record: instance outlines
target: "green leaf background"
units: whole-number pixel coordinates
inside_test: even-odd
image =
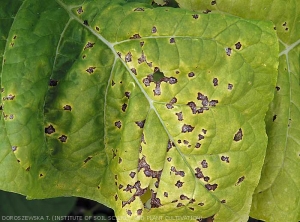
[[[212,1],[202,0],[190,1],[176,0],[181,7],[199,11],[204,11],[209,10],[213,12],[222,13],[235,15],[243,18],[252,19],[270,20],[274,22],[280,44],[278,79],[276,89],[274,93],[274,99],[271,104],[265,120],[267,125],[268,143],[267,153],[260,182],[256,190],[254,197],[251,212],[251,216],[270,221],[300,221],[300,194],[299,190],[300,186],[299,168],[300,148],[299,132],[300,116],[299,78],[300,70],[299,66],[300,42],[300,5],[298,1],[285,1],[281,0],[269,1],[228,1],[222,0]]]
[[[278,60],[278,40],[272,22],[259,20],[248,20],[229,15],[213,13],[207,15],[187,10],[162,7],[152,8],[148,0],[141,3],[119,0],[113,1],[75,1],[61,0],[47,2],[28,0],[12,2],[5,0],[1,2],[1,65],[2,111],[0,130],[0,159],[1,189],[26,195],[29,199],[65,196],[79,196],[95,200],[113,208],[121,221],[133,218],[148,221],[152,215],[173,216],[186,215],[204,218],[214,216],[215,221],[247,221],[254,191],[258,184],[267,146],[264,118],[273,97],[277,74]],[[181,221],[192,221],[189,217]]]

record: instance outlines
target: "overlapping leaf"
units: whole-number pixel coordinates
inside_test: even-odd
[[[185,1],[177,0],[181,7],[207,12],[211,11],[220,13],[224,12],[246,18],[269,20],[273,21],[279,38],[280,46],[280,62],[278,80],[275,92],[275,98],[266,117],[267,131],[269,139],[267,154],[262,174],[262,178],[254,196],[254,201],[252,207],[252,216],[270,221],[300,221],[300,199],[299,156],[300,150],[299,125],[300,117],[299,76],[300,72],[299,68],[300,38],[300,4],[296,1],[285,1],[281,0],[271,1],[224,1],[220,0],[216,1]]]
[[[193,221],[214,215],[215,221],[233,221],[246,220],[250,209],[251,197],[258,181],[265,153],[267,139],[263,120],[275,87],[278,51],[276,35],[271,22],[252,21],[218,14],[203,15],[181,9],[161,8],[151,8],[146,4],[129,3],[124,1],[99,1],[95,2],[73,1],[52,1],[46,4],[33,0],[27,0],[21,5],[10,29],[4,51],[1,85],[5,89],[2,93],[3,113],[2,135],[8,142],[1,144],[1,149],[13,156],[29,182],[22,187],[16,186],[9,188],[2,183],[0,188],[25,194],[32,198],[43,198],[64,195],[82,196],[96,200],[113,208],[121,221],[132,218],[151,220],[151,216],[163,216],[166,221],[181,215],[181,221]],[[10,166],[10,160],[2,166]]]

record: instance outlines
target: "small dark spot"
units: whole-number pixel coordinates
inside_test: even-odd
[[[92,48],[93,47],[95,43],[88,42],[85,46],[84,49],[85,50],[89,48]]]
[[[240,42],[237,42],[235,45],[235,46],[238,51],[241,47],[242,46]]]
[[[170,38],[170,43],[175,43],[175,39],[174,38]]]
[[[182,121],[183,120],[183,116],[182,112],[178,112],[180,113],[175,113],[176,116],[177,114],[178,120],[178,121]]]
[[[84,20],[83,24],[87,26],[89,25],[87,20]]]
[[[282,26],[286,26],[287,24],[287,22],[284,22],[282,25]]]
[[[157,28],[154,26],[153,26],[151,31],[152,33],[156,33],[157,32]]]
[[[176,84],[177,83],[177,79],[174,77],[170,77],[169,79],[169,83],[172,84]]]
[[[115,124],[116,127],[120,129],[122,125],[120,121],[116,121]]]
[[[171,203],[175,203],[179,201],[178,200],[175,200],[171,201]]]
[[[215,107],[218,102],[218,100],[213,100],[209,101],[209,106]]]
[[[49,125],[49,126],[45,128],[45,133],[50,134],[51,134],[55,132],[55,128],[51,125]]]
[[[122,56],[121,52],[117,52],[117,54],[121,59],[121,54]]]
[[[137,215],[141,215],[143,210],[142,209],[138,209],[137,211]]]
[[[63,108],[64,110],[71,111],[72,109],[73,108],[69,105],[65,105]]]
[[[276,26],[274,26],[274,30],[277,30]]]
[[[114,83],[113,79],[111,85],[114,86],[115,85],[115,81]]]
[[[214,191],[218,186],[217,184],[211,184],[213,185],[209,184],[206,184],[205,186],[207,190],[212,191],[210,190]]]
[[[77,12],[78,14],[82,14],[84,12],[82,6],[80,6],[77,10]]]
[[[242,130],[241,128],[240,128],[237,133],[236,133],[234,137],[234,141],[238,141],[242,140],[243,135]]]
[[[288,31],[290,29],[287,27],[286,26],[285,31]]]
[[[227,156],[221,156],[221,161],[226,161],[224,162],[229,163],[229,157]]]
[[[17,37],[15,34],[13,38],[15,40]]]
[[[179,188],[182,187],[184,182],[182,182],[179,180],[178,180],[175,185],[175,186]]]
[[[223,199],[222,201],[221,199],[221,203],[226,203],[226,200]]]
[[[194,72],[190,72],[189,74],[188,72],[188,77],[194,77],[195,76]]]
[[[122,161],[122,158],[120,156],[118,161],[119,165]]]
[[[182,200],[188,200],[190,199],[186,196],[182,194],[180,196],[181,201]]]
[[[232,49],[230,48],[225,48],[225,51],[228,57],[229,55],[230,57]]]
[[[136,121],[135,124],[141,128],[143,128],[146,120],[142,120],[144,121]]]
[[[50,79],[49,84],[49,86],[57,86],[58,81],[56,80]]]
[[[38,175],[41,177],[45,176],[41,173],[41,174]]]
[[[200,179],[203,178],[204,178],[204,176],[200,168],[198,167],[196,168],[195,169],[196,173],[195,174],[196,178]]]
[[[211,12],[211,10],[207,9],[206,10],[202,12],[205,14],[207,14]]]
[[[214,1],[211,1],[211,5],[215,5],[216,4],[216,0],[212,0]]]
[[[164,192],[164,196],[167,197],[168,197],[168,192]]]
[[[201,202],[197,204],[200,206],[204,206],[204,203]]]
[[[201,140],[205,138],[202,134],[199,134],[198,136],[198,140]]]
[[[200,148],[201,144],[200,143],[196,143],[195,148]]]
[[[132,211],[130,210],[126,210],[127,213],[130,217],[132,215]]]
[[[29,171],[31,167],[30,166],[26,168],[26,171]]]
[[[194,208],[193,207],[189,207],[190,210],[194,211]]]
[[[178,203],[176,207],[180,207],[184,206],[182,203]]]
[[[167,160],[169,162],[171,162],[172,158],[170,157],[168,157]]]
[[[142,8],[138,7],[140,8],[135,8],[134,11],[144,11],[144,8]]]
[[[17,150],[17,146],[12,146],[12,150],[13,152]]]
[[[121,189],[124,187],[121,183],[118,188]]]
[[[135,172],[132,172],[128,175],[132,178],[134,178],[136,174]]]
[[[132,56],[131,52],[128,52],[125,57],[125,62],[131,62],[132,60]]]
[[[0,93],[3,93],[4,92],[4,88],[0,88]]]
[[[9,44],[13,47],[14,45],[13,41],[12,43]]]
[[[127,107],[127,104],[125,102],[122,106],[122,111],[125,112]]]
[[[208,164],[206,160],[203,160],[201,163],[202,167],[204,168],[208,168]]]
[[[183,143],[186,145],[190,143],[186,140],[183,141]]]
[[[218,79],[216,78],[213,79],[213,84],[214,86],[218,86]]]
[[[198,14],[194,14],[191,16],[195,19],[198,19],[199,17],[199,15]]]
[[[99,31],[100,31],[100,28],[97,26],[96,25],[96,30]]]
[[[275,121],[277,117],[277,115],[274,115],[273,117],[273,121]]]
[[[207,132],[207,130],[203,129],[202,130],[203,134],[206,134]]]
[[[176,141],[180,144],[182,141],[180,140]]]
[[[92,159],[92,157],[88,156],[90,157],[87,157],[84,161],[84,163],[86,163]]]
[[[84,55],[83,54],[82,59],[85,59],[86,57],[86,55]]]
[[[125,92],[125,96],[129,99],[130,98],[130,94],[132,93],[129,92]]]
[[[97,67],[88,67],[90,68],[86,69],[86,73],[87,72],[90,74],[92,74],[96,68]]]
[[[195,127],[194,127],[190,125],[184,124],[182,127],[182,133],[192,132]]]
[[[244,181],[245,177],[243,176],[239,178],[236,184],[237,185]]]
[[[207,176],[206,176],[202,179],[204,179],[204,181],[208,182],[210,178]]]
[[[229,82],[228,86],[228,90],[232,90],[233,88],[233,84],[230,84]]]
[[[66,142],[67,140],[67,136],[65,135],[63,135],[58,138],[61,142]]]
[[[3,105],[0,105],[0,111],[4,110],[3,109]]]
[[[142,37],[138,34],[134,34],[131,38],[130,36],[130,39],[138,39]]]
[[[20,161],[21,160],[17,159],[17,162],[20,163]]]
[[[132,74],[133,72],[136,76],[137,74],[136,69],[135,68],[131,68]]]
[[[280,87],[278,86],[276,86],[276,90],[279,91],[280,89]]]
[[[141,47],[145,46],[144,45],[144,41],[141,41],[140,44]]]
[[[115,197],[115,201],[119,200],[118,199],[118,195],[116,193]]]

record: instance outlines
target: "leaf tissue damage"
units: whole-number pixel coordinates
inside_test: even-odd
[[[6,43],[0,45],[2,63],[1,72],[1,108],[2,116],[0,128],[1,149],[7,151],[1,159],[1,169],[15,169],[4,173],[14,175],[15,171],[21,172],[13,185],[7,186],[5,181],[0,183],[0,188],[24,194],[32,198],[48,198],[56,196],[81,196],[96,200],[114,209],[121,221],[138,219],[142,216],[178,216],[183,212],[196,219],[213,217],[215,221],[233,221],[248,217],[249,205],[262,167],[267,139],[264,133],[264,117],[272,98],[276,80],[277,56],[277,39],[272,23],[252,21],[215,13],[196,14],[192,11],[174,8],[154,7],[150,3],[139,3],[135,1],[87,1],[76,6],[66,1],[57,0],[44,4],[36,0],[27,0],[15,9],[14,22],[7,23],[5,29]],[[1,18],[12,18],[0,11]],[[270,59],[258,59],[265,56],[267,50]],[[240,35],[229,35],[233,29]],[[184,217],[181,221],[191,221]],[[0,5],[9,3],[5,0]]]

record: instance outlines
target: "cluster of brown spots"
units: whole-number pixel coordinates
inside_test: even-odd
[[[9,94],[8,96],[4,97],[3,98],[4,102],[6,100],[14,100],[15,96],[16,95]]]
[[[84,71],[88,72],[90,74],[94,73],[94,70],[97,68],[95,67],[90,67]]]
[[[184,177],[185,176],[185,172],[183,171],[179,171],[174,167],[176,166],[172,166],[170,170],[172,170],[170,171],[175,173],[175,175],[180,175],[178,176]]]
[[[198,166],[196,169],[195,167],[195,171],[196,173],[195,174],[196,178],[201,179],[202,179],[206,182],[208,182],[210,178],[208,176],[204,176],[203,172],[202,171]]]
[[[167,148],[167,152],[173,147],[175,147],[174,141],[173,143],[170,139],[168,142]]]
[[[217,184],[206,184],[205,186],[207,190],[212,191],[210,190],[214,191],[218,186]]]
[[[67,136],[65,135],[61,135],[58,139],[62,142],[66,142],[67,140]]]
[[[85,46],[84,49],[85,50],[89,48],[92,48],[93,47],[95,43],[88,42]]]
[[[138,34],[134,34],[131,38],[130,36],[130,39],[140,39],[142,37]]]
[[[138,172],[142,169],[144,169],[144,173],[146,177],[148,177],[157,178],[158,182],[160,181],[160,177],[161,177],[162,170],[158,171],[155,171],[151,170],[150,165],[146,162],[145,158],[147,157],[143,156],[142,159],[139,159],[138,168]]]
[[[172,98],[170,102],[166,104],[166,106],[169,110],[170,109],[174,108],[173,105],[174,104],[177,102],[177,98],[175,97],[173,98]]]
[[[221,156],[221,161],[223,161],[227,163],[231,162],[229,161],[229,157],[227,156]]]
[[[287,26],[287,22],[285,22],[281,25],[284,27],[285,27],[285,31],[288,31],[289,29]]]
[[[58,81],[56,80],[50,79],[49,84],[49,86],[57,86]]]
[[[182,131],[180,132],[184,133],[191,132],[193,131],[195,127],[194,127],[190,125],[184,124],[182,127]]]
[[[238,42],[235,44],[235,48],[238,50],[241,49],[242,46],[240,42]]]
[[[183,120],[183,116],[182,112],[178,112],[180,113],[176,113],[174,114],[178,117],[178,121],[182,121]]]
[[[120,129],[122,125],[121,121],[116,121],[115,124],[116,127]]]
[[[122,201],[122,207],[123,207],[127,204],[129,204],[135,200],[136,196],[142,196],[147,190],[147,188],[143,189],[142,190],[140,181],[137,181],[133,186],[128,184],[126,188],[124,189],[123,190],[123,191],[132,193],[132,190],[135,189],[135,191],[133,195],[130,199],[126,201]],[[119,187],[119,189],[122,189],[123,187],[124,186],[120,184]]]
[[[92,157],[91,156],[87,157],[84,161],[84,163],[86,163],[92,159]]]
[[[234,137],[234,141],[237,141],[235,142],[242,140],[243,135],[242,130],[241,128],[240,128],[237,133],[236,133]]]
[[[50,134],[54,133],[55,132],[55,128],[50,124],[49,126],[45,128],[45,133]]]
[[[151,191],[151,200],[150,205],[151,203],[151,208],[159,208],[161,205],[162,207],[162,205],[159,198],[157,197],[157,193],[152,190]]]

